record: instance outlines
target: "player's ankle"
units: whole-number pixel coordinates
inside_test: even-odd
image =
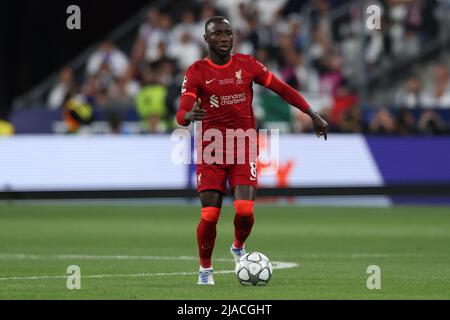
[[[213,268],[211,264],[209,267],[204,267],[201,265],[200,264],[199,271],[209,271],[213,270]]]
[[[237,243],[235,241],[232,245],[232,249],[239,250],[243,249],[245,246],[245,244],[241,243]]]
[[[199,260],[199,264],[202,268],[207,269],[211,268],[212,266],[212,259],[210,258],[200,258]]]

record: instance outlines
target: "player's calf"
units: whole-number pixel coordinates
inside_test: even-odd
[[[236,212],[234,221],[235,229],[235,236],[233,244],[230,250],[235,258],[239,259],[239,257],[245,254],[244,243],[250,234],[254,223],[254,200],[235,200],[234,202],[235,212]]]
[[[211,260],[212,254],[214,247],[216,235],[216,225],[218,221],[220,214],[220,208],[216,207],[204,207],[201,211],[201,218],[197,228],[197,238],[199,251],[200,265],[198,281],[198,284],[212,285],[214,282],[212,274],[212,264]]]

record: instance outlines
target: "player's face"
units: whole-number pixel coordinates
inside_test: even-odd
[[[208,44],[210,50],[220,57],[225,57],[230,54],[233,44],[233,34],[231,26],[228,21],[224,20],[223,21],[211,23],[208,26],[205,36],[205,40]]]

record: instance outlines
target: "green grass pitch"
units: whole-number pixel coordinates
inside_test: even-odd
[[[275,270],[270,283],[265,287],[242,287],[231,271],[235,267],[228,250],[233,236],[233,212],[231,206],[224,206],[219,224],[213,263],[216,271],[230,271],[215,274],[216,285],[205,287],[196,285],[198,265],[197,257],[196,228],[199,216],[199,206],[108,205],[0,204],[0,299],[253,299],[450,299],[450,211],[447,207],[352,208],[269,206],[256,203],[255,214],[256,220],[252,234],[247,243],[247,249],[265,253],[272,261],[297,263],[297,267]],[[81,270],[81,290],[68,290],[66,286],[66,270],[69,265],[78,265]],[[381,270],[381,290],[369,290],[366,286],[368,265],[378,265]]]

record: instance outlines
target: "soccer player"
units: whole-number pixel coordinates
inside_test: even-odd
[[[186,126],[195,121],[199,122],[203,133],[210,129],[215,129],[221,132],[226,141],[226,129],[256,130],[252,106],[252,83],[255,82],[275,92],[287,102],[311,117],[317,136],[324,136],[326,141],[328,124],[318,114],[313,111],[305,100],[298,92],[275,76],[252,56],[241,54],[231,54],[233,42],[233,31],[230,23],[225,17],[215,16],[206,21],[204,39],[208,46],[208,55],[205,59],[196,61],[188,69],[183,80],[179,109],[176,115],[177,122],[182,126]],[[200,221],[197,228],[197,238],[200,261],[198,284],[214,285],[211,259],[216,237],[216,226],[220,213],[227,180],[234,200],[235,215],[234,222],[235,229],[234,238],[230,251],[236,261],[246,253],[244,244],[251,232],[254,221],[254,204],[257,184],[256,169],[256,157],[245,146],[245,163],[222,163],[218,162],[197,164],[197,186],[202,207]],[[206,147],[211,141],[203,141],[201,146]],[[231,151],[227,149],[223,153],[215,152],[224,156]]]

